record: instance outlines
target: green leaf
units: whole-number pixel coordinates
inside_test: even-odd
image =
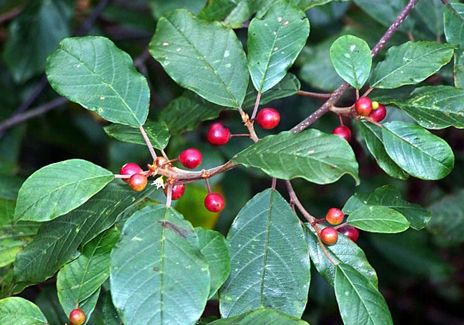
[[[67,262],[75,256],[78,248],[90,241],[107,229],[111,227],[126,210],[149,195],[151,191],[147,190],[137,193],[133,191],[126,184],[116,183],[110,184],[99,193],[83,205],[64,216],[42,225],[38,234],[30,244],[26,246],[22,252],[18,254],[15,263],[15,275],[18,281],[28,284],[39,283],[50,277]]]
[[[462,35],[464,32],[464,4],[458,3],[450,3],[446,5],[444,12],[444,31],[446,38],[447,42],[457,45],[458,47],[455,52],[454,61],[454,80],[455,86],[460,88],[464,88],[464,56],[463,52],[464,46],[464,42]]]
[[[230,244],[231,258],[231,275],[220,291],[220,309],[222,317],[229,317],[262,307],[269,307],[295,317],[301,317],[306,305],[310,280],[310,267],[307,248],[303,230],[297,217],[288,204],[276,190],[268,189],[258,194],[245,205],[234,220],[227,237]]]
[[[411,97],[404,101],[399,101],[393,102],[407,113],[422,126],[429,129],[440,129],[452,126],[459,128],[464,128],[464,90],[450,86],[427,86],[416,89],[413,93]]]
[[[115,46],[113,42],[106,38],[97,36],[68,38],[61,41],[58,49],[48,58],[46,71],[48,79],[53,89],[63,96],[98,114],[105,119],[111,122],[137,127],[144,124],[148,114],[149,100],[150,95],[148,85],[144,76],[137,72],[129,55]]]
[[[90,320],[92,314],[96,307],[100,294],[101,289],[99,287],[92,295],[83,301],[81,303],[79,306],[84,312],[88,320]],[[70,312],[74,307],[70,306],[66,306],[67,310],[69,310],[67,314],[68,316]],[[87,320],[86,324],[91,324]]]
[[[356,269],[370,282],[377,288],[378,280],[376,272],[367,259],[363,250],[355,243],[347,237],[341,234],[340,233],[336,245],[326,246],[326,249],[332,259],[341,263],[347,264],[352,266]],[[309,248],[310,258],[317,270],[330,285],[334,285],[336,267],[327,257],[320,246],[318,238],[313,228],[309,224],[305,224],[306,238]]]
[[[71,211],[80,206],[101,190],[114,179],[113,174],[109,171],[90,162],[78,159],[71,159],[46,166],[33,173],[23,184],[19,192],[15,213],[15,219],[27,220],[40,222],[52,220]]]
[[[8,37],[4,48],[4,59],[16,82],[23,82],[44,70],[47,56],[54,51],[60,40],[70,34],[70,22],[73,16],[74,1],[70,0],[51,0],[49,1],[32,1],[28,3],[17,18],[13,20],[9,27]]]
[[[454,166],[454,155],[448,144],[443,140],[417,125],[398,121],[383,124],[382,133],[385,148],[389,156],[404,170],[411,175],[418,178],[428,180],[435,180],[443,178],[451,172]]]
[[[341,316],[345,325],[356,325],[360,324],[371,325],[394,325],[387,305],[381,294],[374,285],[365,278],[362,274],[355,270],[352,266],[344,264],[339,264],[336,266],[335,281],[335,293]]]
[[[8,297],[0,300],[0,324],[3,325],[13,324],[16,325],[46,325],[48,324],[47,320],[43,314],[37,306],[31,302],[25,299],[18,297]]]
[[[402,214],[409,221],[411,228],[418,230],[423,229],[429,221],[431,217],[430,212],[424,208],[416,204],[411,203],[402,199],[399,190],[394,187],[389,185],[385,185],[376,189],[372,192],[368,193],[357,193],[350,198],[346,203],[343,210],[346,214],[349,214],[363,206],[382,206],[394,209]]]
[[[310,129],[301,133],[282,132],[282,133],[265,137],[257,143],[250,146],[236,155],[232,160],[236,163],[249,167],[255,167],[260,169],[267,174],[273,177],[289,180],[298,177],[300,177],[317,184],[326,184],[335,182],[345,174],[350,174],[358,183],[358,166],[353,152],[349,144],[344,140],[336,136],[326,134],[314,129]]]
[[[282,324],[289,325],[309,325],[308,323],[302,320],[288,316],[288,315],[269,308],[260,308],[253,311],[242,314],[234,317],[217,320],[208,324],[215,325],[255,325],[259,324],[274,325]]]
[[[356,89],[360,89],[366,82],[369,77],[372,64],[372,60],[371,51],[368,44],[363,39],[350,35],[345,35],[338,38],[332,45],[330,49],[330,57],[333,65],[339,76]]]
[[[142,136],[139,128],[135,128],[123,125],[113,124],[114,125],[105,126],[104,131],[110,136],[120,141],[124,142],[137,144],[147,146]],[[153,146],[157,149],[164,149],[168,145],[170,137],[169,131],[168,127],[164,121],[159,122],[151,121],[147,121],[143,126]]]
[[[386,172],[389,176],[403,180],[407,179],[410,176],[405,172],[390,158],[385,150],[383,143],[382,132],[381,128],[374,124],[361,119],[358,123],[355,124],[359,133],[364,140],[369,151],[375,159],[379,167]]]
[[[409,41],[399,46],[392,46],[387,52],[386,59],[378,64],[374,70],[370,83],[370,87],[377,88],[392,89],[407,85],[415,84],[420,82],[437,72],[452,59],[454,51],[453,45],[427,41],[421,41],[413,42]]]
[[[249,78],[246,66],[246,58],[240,42],[234,32],[216,23],[209,23],[199,20],[185,10],[178,10],[170,15],[161,18],[158,22],[156,32],[149,46],[150,52],[157,61],[159,61],[170,77],[183,87],[192,90],[210,102],[227,107],[238,108],[243,102]]]
[[[172,100],[160,113],[160,119],[166,123],[169,129],[172,134],[178,134],[195,129],[201,122],[214,119],[218,117],[222,110],[226,109],[226,108],[210,103],[195,94],[191,92],[185,92],[184,94]],[[178,117],[182,115],[182,119]]]
[[[208,297],[210,278],[207,262],[200,252],[198,238],[191,224],[183,219],[181,215],[172,209],[161,206],[149,206],[137,212],[125,223],[121,239],[111,253],[111,285],[113,302],[119,311],[124,323],[136,325],[141,324],[194,324],[202,314]]]
[[[8,200],[0,199],[0,267],[7,266],[13,262],[18,252],[20,252],[25,245],[32,240],[33,236],[35,236],[38,230],[39,224],[30,222],[22,222],[14,223],[13,221],[15,202]]]
[[[251,22],[248,29],[248,67],[253,85],[257,91],[263,93],[272,88],[282,80],[304,46],[309,34],[309,22],[304,13],[290,4],[284,1],[278,1],[271,8],[263,18],[255,17]]]
[[[230,270],[230,257],[227,243],[224,237],[218,232],[211,230],[199,227],[195,228],[199,241],[200,251],[206,259],[208,263],[211,277],[209,298],[211,298],[223,284],[229,276]]]
[[[213,21],[220,21],[224,25],[230,28],[239,28],[258,10],[255,7],[259,5],[260,1],[238,0],[209,0],[203,10],[197,15],[200,19],[212,22]]]
[[[364,206],[351,212],[347,220],[347,223],[359,229],[370,232],[383,233],[396,233],[406,231],[409,227],[409,221],[399,212],[386,206]]]
[[[432,212],[433,217],[427,227],[430,232],[434,234],[439,241],[448,245],[456,245],[464,241],[464,237],[462,236],[464,229],[464,190],[461,189],[455,193],[445,196],[438,201],[433,203],[429,208]]]
[[[260,105],[266,104],[274,100],[283,98],[291,96],[296,94],[301,88],[301,84],[297,77],[291,73],[287,73],[287,74],[279,83],[263,94],[260,99]],[[244,108],[253,108],[255,104],[257,96],[257,92],[251,82],[248,87],[245,99],[243,105]]]
[[[99,235],[85,246],[81,255],[76,259],[67,264],[58,272],[57,279],[57,291],[60,302],[66,314],[69,314],[76,305],[80,305],[92,295],[97,292],[103,283],[108,279],[110,271],[110,254],[111,250],[119,238],[119,231],[113,229]]]
[[[421,29],[426,28],[432,32],[436,39],[440,39],[440,37],[443,33],[443,4],[441,0],[431,0],[429,1],[419,1],[416,6],[412,12],[413,16],[417,23],[414,29],[422,31]]]

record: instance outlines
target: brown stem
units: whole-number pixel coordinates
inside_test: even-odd
[[[290,130],[295,133],[303,131],[328,112],[332,106],[336,104],[336,103],[350,87],[348,83],[344,82],[335,90],[327,101],[317,110]],[[376,56],[384,47],[398,29],[402,22],[404,21],[416,4],[418,0],[409,0],[408,4],[407,4],[396,18],[392,24],[387,30],[374,47],[371,52],[372,57]]]
[[[285,183],[290,197],[291,202],[299,209],[302,214],[308,221],[312,226],[316,225],[316,218],[309,213],[304,207],[301,203],[296,194],[290,181],[286,181]]]
[[[166,207],[170,207],[172,203],[172,185],[170,184],[167,185],[166,196]]]
[[[154,162],[156,160],[157,156],[155,152],[154,148],[146,132],[143,127],[144,126],[140,126],[139,129],[146,144],[147,148],[148,148]]]
[[[331,94],[332,93],[318,93],[316,92],[302,91],[301,90],[297,92],[297,95],[302,96],[315,98],[320,99],[326,99],[330,98]]]
[[[257,96],[255,102],[255,103],[252,113],[251,120],[254,120],[256,116],[260,103],[261,97],[262,94],[259,92],[258,91]]]
[[[259,138],[256,133],[253,125],[253,121],[251,120],[246,112],[244,112],[242,108],[238,108],[238,110],[241,116],[242,120],[244,124],[247,128],[250,134],[250,139],[255,143],[259,141]]]
[[[21,12],[22,8],[18,7],[17,7],[0,15],[0,25],[12,19],[18,15]]]

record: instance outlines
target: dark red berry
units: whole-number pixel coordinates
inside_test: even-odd
[[[132,176],[132,175],[141,173],[143,171],[141,167],[137,164],[129,162],[122,166],[120,170],[120,174],[123,175]],[[122,179],[127,183],[129,183],[129,178],[125,178],[127,179]]]
[[[216,193],[212,192],[214,193],[209,193],[205,198],[204,202],[206,209],[212,212],[219,212],[223,210],[225,205],[223,196],[219,193]]]
[[[134,174],[136,175],[132,175],[129,180],[129,185],[134,191],[139,192],[144,190],[147,185],[148,181],[147,177],[145,175],[141,174]]]
[[[181,198],[184,194],[185,190],[185,185],[183,184],[176,184],[172,186],[172,192],[171,196],[172,200],[176,200]],[[167,186],[164,191],[167,193]]]
[[[387,111],[385,106],[380,104],[379,105],[377,109],[372,111],[369,115],[373,120],[377,122],[381,122],[386,117]]]
[[[325,217],[326,221],[330,224],[333,225],[338,225],[342,223],[344,219],[344,214],[340,209],[336,208],[330,208],[327,213]]]
[[[190,148],[181,152],[178,158],[181,164],[185,167],[191,169],[193,169],[197,167],[201,164],[202,159],[202,155],[200,151],[198,149],[194,148]]]
[[[69,318],[71,325],[81,325],[85,323],[86,317],[84,311],[79,308],[75,308],[77,309],[73,309],[70,313]]]
[[[217,145],[223,145],[229,142],[230,136],[230,130],[220,123],[214,123],[210,125],[210,126],[207,133],[207,139],[210,144]]]
[[[322,242],[327,245],[335,245],[338,239],[338,231],[331,227],[325,227],[320,233],[320,237]]]
[[[256,121],[259,126],[264,129],[272,129],[276,127],[279,124],[280,120],[280,114],[276,109],[272,108],[262,108],[258,113],[256,117]]]
[[[355,106],[355,108],[358,115],[363,116],[367,116],[371,113],[372,109],[372,102],[370,98],[366,97],[361,97],[356,101]]]
[[[359,231],[357,228],[347,225],[338,229],[339,232],[346,236],[350,239],[355,242],[358,240],[359,236]]]
[[[335,128],[332,133],[346,140],[346,141],[350,141],[351,140],[351,136],[352,134],[350,128],[346,126],[339,126]]]

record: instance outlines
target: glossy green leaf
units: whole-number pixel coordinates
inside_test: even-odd
[[[60,303],[67,315],[71,310],[94,294],[109,277],[110,265],[110,254],[111,250],[119,238],[119,231],[114,229],[103,233],[84,246],[82,254],[76,259],[67,264],[58,272],[57,279],[57,291]]]
[[[188,9],[191,13],[197,14],[202,8],[206,4],[207,0],[168,0],[170,1],[162,0],[149,0],[152,10],[153,14],[157,19],[165,15],[174,10],[182,8]]]
[[[464,4],[455,2],[447,4],[444,10],[444,31],[446,38],[447,42],[457,45],[458,47],[455,52],[454,61],[454,82],[455,86],[460,88],[464,88],[464,41],[462,36],[464,32]]]
[[[98,114],[105,119],[111,122],[137,127],[144,124],[148,114],[149,101],[150,95],[148,85],[144,76],[137,72],[129,55],[115,46],[113,42],[106,38],[97,36],[68,38],[61,41],[59,48],[48,58],[46,71],[48,79],[53,89],[63,96]]]
[[[372,63],[371,51],[368,44],[363,39],[350,35],[345,35],[338,38],[332,45],[330,49],[330,57],[333,65],[339,76],[355,88],[360,89],[366,82],[369,77]]]
[[[326,249],[332,259],[338,262],[347,264],[352,266],[356,269],[377,288],[378,280],[376,272],[368,261],[364,252],[359,246],[347,237],[339,233],[339,235],[336,245],[326,246]],[[336,267],[327,257],[321,247],[317,236],[313,228],[309,224],[305,224],[306,238],[309,248],[310,258],[317,270],[330,285],[334,285]]]
[[[160,119],[166,123],[169,129],[172,134],[177,134],[192,130],[194,130],[201,122],[214,119],[218,117],[222,110],[228,109],[208,102],[199,96],[191,92],[185,92],[184,94],[172,100],[160,113]]]
[[[445,196],[436,202],[433,203],[429,208],[432,212],[433,217],[427,227],[430,232],[434,234],[441,244],[456,245],[464,241],[464,237],[462,236],[464,229],[464,190],[459,190],[458,192],[451,194]]]
[[[191,224],[183,219],[181,215],[172,209],[161,206],[148,206],[137,212],[126,222],[122,234],[121,239],[111,254],[111,285],[113,301],[121,316],[124,323],[136,325],[141,324],[180,324],[195,324],[202,313],[208,298],[209,291],[210,275],[207,262],[200,252],[198,238]]]
[[[53,52],[62,38],[69,36],[70,32],[70,23],[73,16],[73,8],[75,4],[73,0],[51,0],[47,1],[29,1],[19,16],[13,20],[9,27],[9,31],[3,54],[6,63],[14,78],[18,82],[23,82],[44,70],[47,56]]]
[[[357,325],[361,324],[370,325],[393,325],[392,318],[385,300],[375,286],[370,282],[360,273],[351,266],[346,264],[339,264],[336,266],[335,279],[335,293],[341,316],[345,325]]]
[[[464,128],[464,90],[450,86],[427,86],[415,90],[410,98],[404,101],[398,101],[394,103],[416,120],[418,124],[429,129],[440,129],[452,126],[459,128]]]
[[[421,82],[438,71],[452,59],[454,51],[453,45],[427,41],[419,41],[415,42],[407,42],[399,46],[392,46],[387,52],[386,59],[378,64],[374,70],[370,82],[370,87],[377,88],[392,89]]]
[[[385,185],[376,189],[372,192],[366,193],[357,193],[350,198],[346,203],[343,210],[347,215],[359,208],[365,206],[382,206],[391,208],[401,213],[409,221],[411,228],[418,230],[423,229],[429,221],[431,217],[430,212],[424,208],[416,204],[414,204],[402,199],[401,194],[397,188],[389,185]]]
[[[386,172],[389,176],[403,180],[408,178],[410,176],[405,172],[390,158],[385,150],[383,143],[382,132],[380,128],[376,125],[372,123],[362,120],[360,120],[359,123],[356,123],[357,130],[364,140],[369,151],[375,159],[379,167]]]
[[[427,180],[435,180],[443,178],[451,172],[454,166],[454,153],[446,142],[418,125],[396,121],[383,124],[382,133],[385,149],[389,156],[404,170],[409,174],[415,177]]]
[[[15,219],[27,220],[40,222],[52,220],[71,211],[80,206],[101,190],[114,179],[113,174],[109,171],[90,162],[79,159],[71,159],[46,166],[33,173],[23,184],[19,192],[15,212]]]
[[[220,21],[224,25],[230,28],[241,28],[247,20],[257,11],[262,2],[257,0],[250,1],[248,0],[209,0],[203,10],[198,15],[199,18],[208,21]]]
[[[152,191],[148,190],[135,194],[126,184],[115,183],[109,185],[83,205],[64,216],[43,224],[40,229],[38,234],[30,244],[26,246],[22,252],[18,254],[15,263],[15,275],[18,282],[23,282],[27,285],[41,282],[50,277],[67,262],[76,256],[77,250],[80,246],[84,245],[112,226],[124,212],[134,204],[144,199]]]
[[[231,275],[220,291],[220,309],[222,317],[232,317],[262,307],[269,307],[295,317],[301,317],[306,305],[310,280],[310,267],[307,248],[303,230],[297,217],[288,204],[276,190],[268,189],[256,195],[242,209],[234,220],[227,237],[230,245],[231,257]]]
[[[199,227],[195,228],[199,241],[199,246],[201,252],[208,262],[210,273],[210,289],[209,298],[211,298],[228,278],[230,271],[230,257],[227,243],[223,235],[215,231]]]
[[[133,128],[128,126],[122,125],[115,124],[104,127],[105,132],[110,136],[120,141],[124,142],[137,144],[147,146],[142,136],[139,128]],[[169,142],[170,136],[169,132],[168,127],[165,122],[147,121],[143,127],[149,138],[152,144],[155,148],[160,150],[165,148]]]
[[[383,206],[363,206],[350,213],[347,219],[347,223],[359,229],[370,232],[383,233],[396,233],[404,231],[409,228],[409,221],[399,212],[391,208]]]
[[[23,298],[17,297],[8,297],[0,300],[0,325],[46,325],[48,324],[47,320],[43,314],[37,306],[33,303]]]
[[[243,102],[249,78],[246,66],[246,58],[241,44],[234,32],[216,23],[208,23],[196,18],[186,10],[179,10],[158,20],[156,32],[150,44],[150,52],[157,61],[159,61],[170,77],[183,87],[192,90],[210,102],[227,107],[238,108]]]
[[[248,67],[253,85],[257,91],[263,93],[272,88],[282,80],[304,46],[309,34],[309,22],[303,11],[284,1],[277,1],[262,18],[255,17],[251,22],[248,29]]]
[[[260,99],[260,105],[263,105],[275,100],[291,96],[296,94],[301,88],[301,84],[297,77],[291,73],[287,73],[287,74],[279,83],[263,94]],[[253,108],[255,104],[257,96],[257,92],[251,82],[248,87],[245,99],[243,105],[244,108]]]
[[[249,167],[255,167],[260,169],[270,176],[287,180],[300,177],[317,184],[325,184],[332,183],[336,181],[345,174],[350,174],[358,183],[358,165],[353,152],[349,144],[344,140],[336,136],[326,134],[314,129],[310,129],[301,133],[282,132],[282,133],[265,137],[257,143],[250,146],[236,155],[232,160],[236,163]]]
[[[38,230],[39,224],[31,222],[14,222],[14,215],[15,201],[0,199],[0,268],[9,265],[14,261],[16,256],[28,242],[30,242]]]
[[[217,320],[208,324],[215,325],[255,325],[259,324],[274,325],[309,325],[308,323],[300,319],[291,317],[284,313],[279,312],[273,309],[267,308],[260,308],[253,311],[245,313],[241,315],[233,317]]]

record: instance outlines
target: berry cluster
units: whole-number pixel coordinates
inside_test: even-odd
[[[356,242],[359,237],[359,230],[349,225],[345,225],[341,227],[331,227],[341,225],[344,219],[344,213],[340,209],[336,208],[330,208],[327,213],[325,217],[325,221],[330,225],[321,230],[319,234],[321,240],[324,244],[329,245],[333,245],[337,243],[338,239],[338,231],[352,240],[352,241]]]
[[[83,310],[79,308],[76,308],[72,310],[69,315],[70,324],[73,325],[80,325],[84,324],[86,320],[86,316]]]
[[[385,119],[387,112],[386,107],[376,101],[372,101],[369,97],[361,97],[355,102],[354,106],[357,116],[366,118],[372,122],[379,123]],[[350,141],[352,133],[349,127],[344,125],[340,125],[333,130],[332,134],[339,136],[347,141]]]

